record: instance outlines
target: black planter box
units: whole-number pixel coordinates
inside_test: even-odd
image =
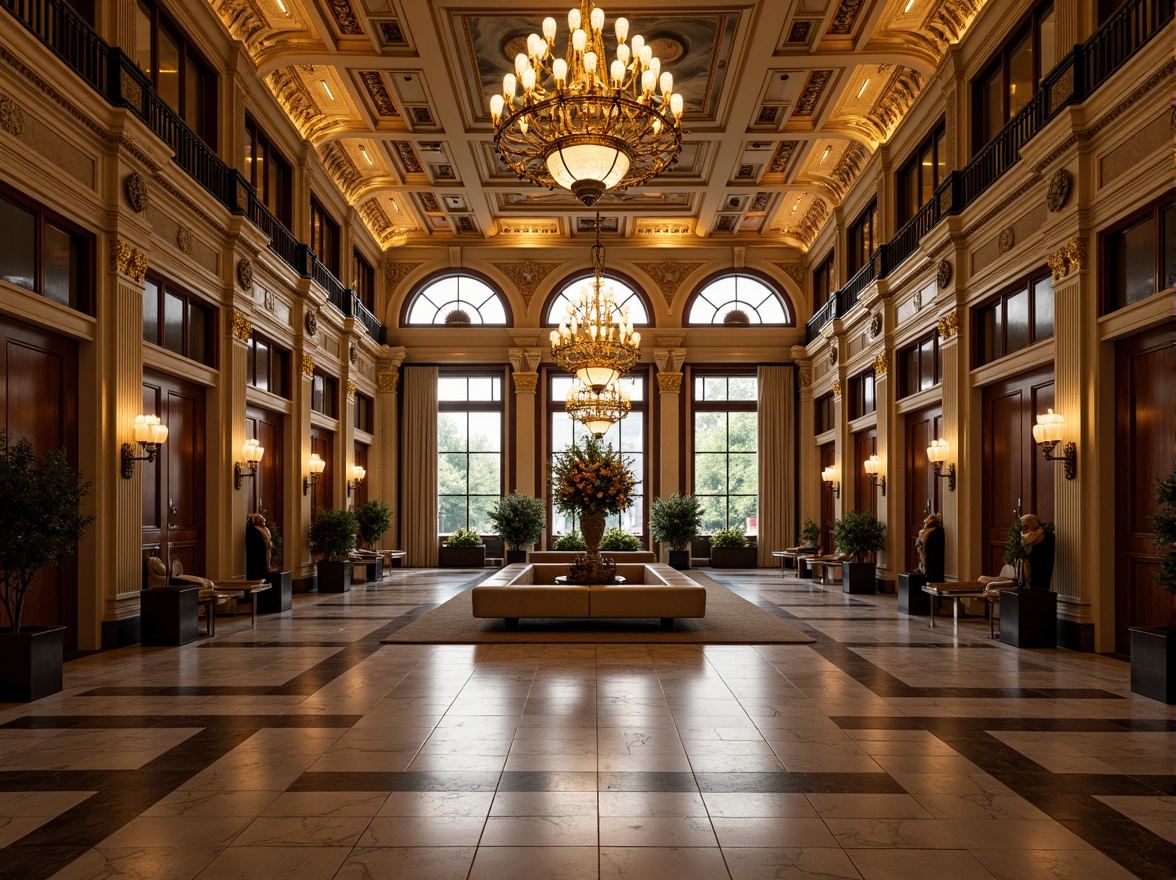
[[[351,561],[320,561],[317,565],[317,588],[320,593],[343,593],[350,591]]]
[[[9,631],[0,632],[0,702],[31,702],[60,692],[63,687],[63,627],[25,627],[17,634]]]
[[[266,574],[265,579],[271,585],[271,589],[257,594],[258,610],[264,613],[279,613],[291,610],[292,606],[292,571],[273,571]]]
[[[1057,593],[1045,590],[1010,589],[1000,591],[1000,639],[1003,643],[1022,648],[1057,648]]]
[[[359,583],[370,582],[377,582],[383,579],[383,559],[381,557],[374,559],[368,559],[352,562],[352,574],[354,578],[356,567],[363,573],[357,578],[355,578],[355,582]]]
[[[748,547],[716,548],[712,547],[710,551],[711,566],[717,568],[758,568],[758,554],[757,549],[754,545]]]
[[[169,586],[148,589],[140,592],[141,621],[140,626],[140,643],[145,646],[175,646],[187,644],[196,640],[198,633],[198,607],[197,602],[199,591],[198,586],[180,587]]]
[[[899,611],[911,615],[929,615],[931,610],[931,596],[923,591],[923,587],[927,582],[926,576],[920,572],[907,572],[898,574],[897,602]]]
[[[485,568],[486,550],[485,545],[476,547],[441,547],[439,553],[439,566],[457,568]]]
[[[875,574],[877,568],[873,562],[842,562],[842,592],[848,594],[876,594]]]
[[[670,567],[676,570],[690,570],[691,551],[687,550],[678,550],[670,549],[666,551],[667,563]]]
[[[1131,663],[1130,688],[1132,692],[1168,704],[1176,703],[1176,629],[1160,627],[1136,628],[1131,627]]]
[[[505,555],[504,564],[509,565],[509,564],[526,563],[528,551],[524,549],[505,550]]]

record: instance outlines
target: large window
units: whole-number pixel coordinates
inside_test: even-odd
[[[876,376],[875,369],[871,368],[849,379],[849,419],[853,420],[877,411],[875,391]]]
[[[759,278],[749,274],[729,273],[707,280],[693,297],[687,309],[687,323],[695,325],[724,324],[745,324],[791,325],[794,320],[791,308],[780,292]]]
[[[870,261],[870,256],[881,243],[878,238],[877,209],[877,201],[872,201],[847,230],[847,274],[851,277]]]
[[[471,274],[446,274],[429,280],[410,298],[405,321],[411,325],[432,325],[457,324],[492,325],[502,326],[507,324],[507,314],[502,295],[483,280]]]
[[[340,274],[340,227],[317,199],[312,197],[310,203],[310,245],[321,263],[338,279]]]
[[[758,495],[758,417],[757,413],[758,385],[755,375],[714,375],[696,374],[693,383],[693,464],[693,490],[704,510],[703,534],[711,534],[721,528],[738,527],[748,534],[756,534]]]
[[[645,525],[644,483],[645,473],[645,444],[647,421],[646,374],[640,373],[620,379],[620,385],[629,394],[632,405],[629,415],[606,432],[602,441],[609,443],[630,460],[630,468],[636,480],[631,506],[626,510],[607,518],[606,527],[618,527],[631,534],[644,535]],[[572,420],[565,411],[565,400],[573,379],[565,374],[548,374],[548,461],[546,473],[550,474],[554,455],[565,450],[574,442],[581,442],[590,435],[581,423]],[[549,491],[549,535],[564,534],[579,527],[576,518],[564,515],[554,508]]]
[[[942,382],[942,373],[938,331],[934,331],[899,351],[898,355],[899,373],[899,397],[905,397],[931,388]]]
[[[1056,64],[1054,5],[1050,2],[1041,4],[1018,29],[973,83],[974,130],[973,153],[977,152],[1002,130],[1005,125],[1026,105],[1038,89],[1039,82]]]
[[[813,274],[813,306],[814,312],[820,309],[828,300],[835,290],[834,279],[835,275],[834,260],[834,252],[830,251],[828,255],[818,266]]]
[[[311,410],[331,418],[338,418],[339,383],[338,379],[316,368],[312,377]]]
[[[140,0],[135,9],[134,47],[133,54],[135,62],[149,77],[158,94],[183,120],[194,132],[210,145],[216,145],[216,77],[210,65],[205,62],[179,29],[152,3]]]
[[[1103,311],[1110,312],[1143,300],[1162,290],[1171,290],[1176,284],[1176,202],[1168,201],[1151,207],[1132,216],[1102,237],[1104,270],[1103,283]]]
[[[91,289],[94,272],[92,238],[59,219],[42,211],[34,205],[0,195],[0,280],[42,295],[55,302],[91,314]]]
[[[291,225],[291,209],[290,194],[292,186],[291,166],[284,158],[261,129],[247,115],[245,125],[245,173],[250,183],[256,190],[261,201],[278,220],[289,229]]]
[[[1054,299],[1051,274],[1046,272],[1022,281],[1011,287],[988,304],[977,309],[975,325],[978,336],[976,347],[977,366],[991,362],[1054,335]]]
[[[161,346],[179,355],[209,366],[216,366],[216,354],[214,342],[216,329],[216,310],[197,299],[191,294],[181,289],[171,281],[152,274],[148,275],[144,283],[143,302],[143,336],[144,340]]]
[[[450,534],[458,528],[469,528],[483,534],[494,533],[487,511],[499,500],[504,490],[503,459],[503,377],[501,373],[473,374],[442,374],[438,378],[438,529],[440,534]]]
[[[287,399],[291,398],[290,385],[290,370],[291,356],[288,350],[255,333],[248,341],[247,360],[247,384],[251,386]]]
[[[614,276],[606,275],[603,280],[604,284],[611,288],[616,307],[623,312],[627,307],[630,322],[636,326],[649,326],[649,311],[641,295],[628,283]],[[593,280],[592,276],[571,279],[549,302],[545,318],[545,326],[558,326],[567,314],[569,305],[579,302],[582,288],[591,286]]]
[[[931,200],[935,190],[947,177],[946,139],[946,127],[942,122],[915,150],[909,159],[901,166],[898,176],[898,204],[897,219],[899,228],[913,218],[920,208]]]

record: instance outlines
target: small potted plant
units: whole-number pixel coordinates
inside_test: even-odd
[[[566,552],[585,551],[587,548],[586,542],[580,532],[575,529],[555,538],[552,544],[552,549],[556,551]]]
[[[838,553],[851,557],[852,561],[842,561],[842,589],[844,593],[875,593],[875,563],[866,559],[885,548],[885,525],[870,511],[853,511],[835,522],[833,536],[835,546]]]
[[[347,558],[356,545],[356,536],[359,526],[353,511],[319,508],[315,521],[309,527],[309,544],[311,552],[317,559],[317,584],[319,592],[341,593],[349,591],[351,566]]]
[[[475,530],[459,528],[453,532],[447,540],[442,545],[439,556],[439,565],[443,567],[464,568],[481,568],[485,566],[485,547],[479,534]]]
[[[1155,532],[1155,543],[1160,555],[1159,569],[1153,580],[1168,594],[1158,596],[1155,605],[1160,611],[1156,618],[1161,621],[1167,618],[1165,625],[1149,627],[1131,627],[1131,691],[1166,703],[1176,703],[1176,468],[1166,480],[1157,479],[1157,496],[1159,511],[1147,518]]]
[[[543,502],[534,497],[521,494],[516,491],[501,498],[497,504],[490,508],[488,515],[499,536],[507,547],[505,564],[527,562],[526,546],[535,544],[541,539],[546,527],[546,517]]]
[[[749,542],[742,529],[733,526],[717,530],[710,537],[710,565],[716,568],[755,568],[758,562],[756,547]]]
[[[80,472],[72,471],[64,450],[53,450],[38,458],[26,438],[10,445],[6,431],[0,430],[0,601],[6,615],[7,628],[0,631],[0,702],[29,702],[61,691],[63,680],[63,626],[22,626],[26,596],[36,587],[38,572],[72,554],[93,516],[83,515],[79,509],[90,488]]]
[[[820,529],[816,522],[810,518],[806,517],[800,532],[800,546],[804,549],[817,549],[820,538]]]
[[[701,504],[695,496],[675,493],[667,499],[655,499],[650,514],[650,526],[653,539],[668,546],[667,559],[669,565],[678,570],[688,570],[690,566],[690,553],[687,546],[698,538],[702,526],[703,512]]]
[[[617,552],[628,552],[639,551],[643,549],[640,538],[614,526],[606,530],[601,539],[599,547],[600,551]]]

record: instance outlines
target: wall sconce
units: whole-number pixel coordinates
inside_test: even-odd
[[[321,476],[325,469],[326,465],[325,461],[316,453],[312,453],[308,461],[308,465],[309,475],[305,477],[303,486],[304,496],[309,494],[311,488],[317,485]]]
[[[235,463],[234,468],[234,488],[239,491],[242,487],[244,477],[256,477],[257,467],[264,454],[264,449],[256,438],[245,440],[242,449],[242,454],[244,461]]]
[[[840,498],[840,485],[837,479],[837,474],[836,467],[831,465],[823,469],[821,473],[821,478],[827,488],[831,489],[836,497]]]
[[[1064,417],[1048,408],[1047,413],[1036,417],[1037,424],[1032,427],[1033,438],[1039,445],[1046,461],[1063,461],[1063,472],[1066,479],[1071,480],[1076,479],[1077,457],[1076,443],[1070,442],[1064,445],[1060,456],[1054,454],[1054,450],[1062,437]]]
[[[881,489],[881,496],[886,497],[886,478],[883,474],[880,478],[878,475],[881,468],[881,462],[876,454],[872,454],[863,464],[864,469],[872,486]]]
[[[358,465],[354,465],[349,472],[350,477],[347,483],[347,494],[350,498],[353,492],[366,477],[366,469]]]
[[[135,440],[146,455],[136,456],[134,443],[124,443],[121,448],[121,476],[125,479],[132,479],[134,472],[134,461],[155,462],[160,447],[168,437],[168,427],[162,424],[159,416],[137,415],[134,421],[133,431]]]
[[[953,463],[948,466],[946,475],[943,471],[943,464],[947,457],[949,450],[948,442],[942,438],[931,442],[927,449],[927,454],[937,477],[947,479],[947,484],[949,491],[954,491],[956,486],[956,465]]]

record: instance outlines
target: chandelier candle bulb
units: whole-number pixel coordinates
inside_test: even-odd
[[[568,18],[569,30],[573,32],[581,27],[582,20],[580,10],[577,8],[572,8],[568,14]]]
[[[618,43],[623,44],[625,43],[627,36],[629,23],[627,19],[623,17],[618,17],[615,23],[615,33]]]
[[[605,23],[605,14],[602,8],[596,7],[592,9],[590,16],[590,21],[592,29],[597,32],[602,31]]]

